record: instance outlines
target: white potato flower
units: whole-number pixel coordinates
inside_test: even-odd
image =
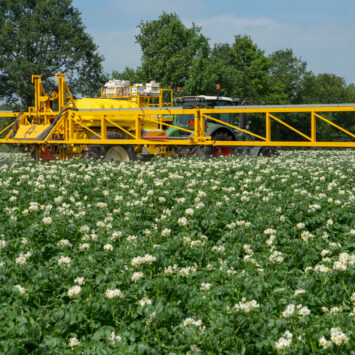
[[[25,265],[27,261],[27,259],[25,255],[21,253],[19,257],[16,258],[16,263],[21,266]]]
[[[186,226],[188,223],[187,219],[184,217],[182,217],[178,219],[178,224],[182,226]]]
[[[337,345],[339,346],[344,343],[348,343],[349,341],[349,340],[348,336],[344,333],[342,332],[341,328],[337,327],[335,328],[331,328],[330,332],[331,334],[331,341]]]
[[[194,318],[187,318],[183,321],[183,325],[186,327],[187,326],[193,325],[197,327],[201,327],[203,323],[202,322],[201,320],[197,320]]]
[[[298,305],[297,307],[298,313],[298,317],[301,318],[309,315],[310,313],[310,311],[308,307],[306,306]]]
[[[110,336],[109,337],[109,342],[113,344],[115,344],[119,342],[121,342],[122,339],[120,335],[116,335],[115,332],[111,332]]]
[[[273,228],[269,228],[265,230],[264,229],[264,234],[269,235],[274,235],[276,234],[276,230],[272,229]]]
[[[203,291],[205,291],[209,292],[211,288],[212,284],[211,286],[211,283],[201,283],[201,287],[199,288]]]
[[[71,247],[72,245],[68,239],[64,239],[60,240],[57,244],[59,246],[64,247],[68,246],[66,247]]]
[[[26,289],[20,285],[16,285],[15,287],[21,295],[25,293],[26,293]]]
[[[300,294],[304,294],[305,292],[305,290],[303,289],[297,289],[296,291],[295,289],[294,296],[296,296]]]
[[[85,282],[84,277],[78,277],[74,279],[74,281],[76,284],[81,286],[81,285],[85,284]]]
[[[53,222],[52,218],[50,217],[44,217],[42,220],[44,224],[49,225]]]
[[[161,236],[166,237],[170,236],[171,232],[171,229],[167,228],[166,228],[162,230],[161,235]]]
[[[194,210],[191,208],[189,208],[185,210],[185,214],[189,216],[192,216],[194,214]]]
[[[141,307],[145,307],[143,306],[148,305],[152,304],[152,301],[149,299],[145,297],[144,297],[138,302]]]
[[[280,337],[276,343],[275,341],[275,348],[279,351],[290,346],[292,342],[292,337],[293,337],[292,333],[287,330],[286,330],[281,338]]]
[[[104,251],[113,251],[114,248],[113,247],[111,244],[105,244],[103,247]]]
[[[323,337],[319,339],[319,343],[318,344],[324,348],[322,349],[326,349],[328,348],[332,345],[331,341],[326,340],[326,339],[323,335]]]
[[[106,297],[111,300],[112,299],[117,297],[120,298],[124,298],[122,291],[118,289],[107,289],[105,295],[106,293]]]
[[[285,318],[287,318],[294,314],[295,309],[295,305],[293,304],[289,304],[286,308],[282,313],[282,317]]]
[[[71,298],[78,296],[81,293],[82,289],[80,285],[77,285],[72,287],[68,290],[67,295],[70,299]]]
[[[133,274],[131,278],[131,281],[134,282],[138,281],[139,279],[143,277],[143,272],[137,272],[133,273]]]
[[[69,342],[69,346],[72,348],[80,345],[80,341],[77,338],[73,337],[74,338],[70,338]]]
[[[79,244],[78,249],[82,251],[87,250],[91,249],[90,248],[90,244],[86,243],[82,243],[84,244]]]
[[[305,228],[305,224],[303,223],[299,223],[295,226],[299,229],[304,229]]]
[[[61,266],[70,266],[71,261],[70,257],[67,257],[61,256],[59,260],[58,261],[58,265]]]
[[[235,304],[233,308],[234,308],[235,311],[244,311],[245,313],[249,313],[250,311],[260,307],[259,303],[256,300],[246,301],[246,298],[242,298],[242,299],[239,303]]]
[[[269,256],[269,260],[273,263],[282,263],[284,260],[282,253],[279,251],[275,251]]]

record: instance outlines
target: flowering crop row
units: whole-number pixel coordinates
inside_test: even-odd
[[[61,162],[37,163],[20,154],[0,154],[0,353],[41,353],[62,354],[76,352],[85,354],[138,353],[246,353],[250,354],[285,353],[326,353],[349,354],[354,347],[355,289],[354,285],[355,191],[355,154],[351,151],[301,151],[281,153],[278,157],[269,158],[240,156],[207,160],[191,159],[158,159],[148,162],[118,164],[104,161],[76,160]]]

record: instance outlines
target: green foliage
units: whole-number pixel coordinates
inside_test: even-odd
[[[44,1],[22,0],[2,0],[0,6],[0,96],[10,102],[20,101],[27,106],[33,105],[33,87],[31,83],[31,75],[36,74],[41,75],[47,88],[55,85],[52,78],[55,72],[63,72],[67,75],[70,88],[74,94],[94,95],[104,80],[102,73],[102,58],[97,52],[97,47],[90,36],[86,33],[79,11],[72,6],[72,0],[52,0]]]
[[[114,69],[111,75],[111,78],[114,79],[126,80],[130,81],[131,84],[135,83],[139,83],[143,81],[140,75],[142,74],[137,70],[131,69],[133,68],[126,67],[122,73],[119,72],[115,70]]]
[[[268,91],[268,74],[271,63],[264,55],[263,51],[259,49],[257,45],[252,41],[250,37],[246,36],[237,35],[234,42],[227,52],[226,62],[241,73],[239,81],[236,84],[236,96],[249,98],[253,102],[257,102],[261,103],[263,97]]]
[[[176,14],[164,13],[157,20],[141,22],[138,28],[140,32],[136,37],[142,52],[142,65],[135,70],[127,67],[122,73],[114,71],[112,77],[138,82],[159,81],[164,87],[173,88],[181,87],[181,95],[217,95],[216,84],[221,84],[221,89],[219,94],[232,97],[248,98],[250,104],[291,104],[355,102],[355,85],[346,85],[344,79],[331,74],[322,74],[316,75],[307,69],[307,63],[294,55],[292,49],[279,50],[266,57],[263,51],[252,40],[249,36],[235,35],[233,44],[223,43],[215,44],[212,49],[209,44],[208,39],[201,34],[201,28],[193,24],[190,29],[185,26]],[[301,130],[305,130],[310,124],[301,116],[290,116],[287,120]],[[283,139],[293,133],[283,127],[278,127],[274,136]],[[342,114],[329,118],[340,122],[346,120],[347,129],[352,128],[346,115]],[[329,138],[334,135],[331,130],[320,134]]]
[[[309,72],[303,81],[303,85],[301,93],[301,99],[303,103],[327,104],[328,103],[351,103],[355,101],[355,91],[353,85],[347,85],[344,79],[338,76],[331,74],[324,73],[316,75],[310,72]]]
[[[284,50],[279,50],[271,54],[268,58],[271,60],[270,75],[269,79],[270,81],[270,91],[265,98],[265,102],[272,104],[301,104],[300,93],[305,76],[307,73],[307,63],[294,56],[292,49],[286,49]]]
[[[148,163],[118,163],[103,161],[75,160],[38,163],[30,160],[23,154],[0,154],[0,352],[4,354],[141,354],[192,354],[196,346],[204,354],[277,354],[276,344],[286,331],[292,333],[291,341],[285,343],[280,353],[299,354],[322,353],[350,354],[354,340],[355,289],[354,238],[355,233],[354,178],[353,174],[354,156],[353,151],[309,151],[283,152],[276,158],[237,156],[210,160],[188,159],[155,159]],[[339,347],[332,341],[330,349],[324,351],[318,341],[324,336],[329,342],[331,329],[338,327],[346,334]],[[107,290],[121,290],[122,297],[108,297]],[[283,316],[288,305],[295,305],[295,311]],[[132,282],[134,272],[142,272],[144,276]],[[68,293],[75,285],[81,289],[76,295]],[[310,313],[297,314],[306,306]]]
[[[302,83],[300,91],[300,101],[306,104],[310,103],[314,104],[345,103],[355,103],[355,90],[354,85],[347,85],[344,79],[333,74],[324,73],[316,75],[309,71],[305,76]],[[352,139],[347,135],[339,131],[318,119],[317,122],[317,128],[318,138],[321,140],[328,140],[331,136],[332,139],[345,140]],[[352,113],[338,113],[324,114],[323,116],[338,125],[351,132],[355,132],[355,124]]]
[[[140,45],[142,53],[142,64],[139,69],[142,79],[146,81],[154,79],[158,81],[164,86],[168,86],[174,89],[183,85],[188,78],[190,69],[195,59],[204,55],[208,44],[207,38],[200,34],[200,28],[194,24],[188,29],[181,21],[176,14],[169,14],[164,12],[157,20],[141,22],[138,27],[140,32],[136,37],[137,43]]]

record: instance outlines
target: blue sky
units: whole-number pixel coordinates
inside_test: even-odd
[[[80,10],[87,32],[92,35],[101,53],[105,58],[104,69],[109,73],[114,69],[121,71],[127,66],[134,68],[140,64],[141,52],[133,37],[138,33],[137,26],[141,21],[157,19],[163,11],[176,13],[187,27],[191,26],[193,22],[202,27],[202,33],[210,39],[210,44],[232,42],[235,34],[248,34],[267,55],[278,49],[292,48],[296,56],[306,61],[309,69],[316,73],[333,73],[344,78],[348,84],[355,83],[355,0],[218,0],[125,0],[73,0],[73,5]]]

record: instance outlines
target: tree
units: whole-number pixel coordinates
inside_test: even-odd
[[[185,84],[185,90],[192,94],[200,93],[216,95],[216,83],[221,85],[220,94],[225,96],[249,98],[250,102],[262,102],[266,92],[268,91],[268,69],[271,62],[264,56],[264,52],[257,47],[248,36],[241,36],[237,35],[232,46],[227,43],[220,44],[216,44],[211,51],[207,48],[201,51],[200,55],[196,56],[191,66],[188,79]]]
[[[192,95],[198,94],[217,95],[216,86],[218,83],[221,87],[219,94],[223,96],[228,96],[235,97],[237,85],[242,75],[234,66],[229,64],[226,56],[220,54],[225,49],[230,48],[228,44],[220,44],[215,46],[212,51],[208,48],[205,53],[196,58],[192,64],[188,80],[186,81],[184,89]]]
[[[105,79],[102,73],[102,63],[103,59],[97,52],[97,47],[90,36],[86,33],[79,11],[72,6],[72,0],[1,0],[0,5],[0,96],[8,102],[15,102],[20,100],[22,104],[31,105],[33,98],[33,88],[31,82],[31,74],[40,74],[46,87],[51,87],[55,85],[52,78],[56,72],[64,72],[67,76],[70,88],[73,93],[87,95],[95,93]]]
[[[338,76],[333,74],[323,73],[316,75],[310,72],[304,79],[303,83],[302,92],[301,91],[303,103],[323,104],[352,102],[354,98],[354,92],[352,86],[347,86],[344,78]]]
[[[189,75],[181,92],[184,95],[199,95],[203,94],[208,95],[217,95],[216,85],[219,84],[221,88],[218,95],[225,96],[235,96],[235,92],[233,83],[238,80],[234,77],[239,74],[231,68],[227,66],[220,60],[213,58],[205,58],[201,56],[194,61],[190,70]]]
[[[294,55],[292,49],[277,50],[268,57],[271,61],[270,72],[270,82],[269,84],[270,90],[267,101],[271,104],[294,104],[301,103],[300,92],[304,78],[307,72],[307,63]]]
[[[111,79],[115,79],[124,80],[130,81],[131,84],[138,83],[140,83],[145,80],[143,79],[141,71],[139,69],[135,69],[137,70],[127,67],[126,66],[123,72],[121,72],[121,73],[116,70],[113,70],[111,75]]]
[[[265,94],[268,90],[268,70],[270,66],[270,61],[265,56],[263,51],[253,42],[249,36],[245,36],[237,35],[231,48],[231,64],[242,74],[236,90],[239,97],[247,97],[254,101],[261,103]]]
[[[333,74],[323,73],[316,75],[310,72],[305,76],[302,84],[301,99],[304,104],[327,104],[350,103],[355,102],[355,86],[352,84],[348,86],[343,78]],[[342,139],[347,140],[351,137],[336,130],[329,125],[317,120],[317,128],[318,138],[322,140]],[[325,117],[351,132],[355,132],[355,126],[352,113],[346,112],[340,112],[336,113],[324,114]]]
[[[140,45],[142,53],[142,64],[139,69],[142,74],[142,79],[145,81],[155,80],[161,83],[163,86],[173,88],[182,87],[188,79],[191,68],[196,58],[200,58],[208,46],[208,42],[207,38],[200,34],[200,28],[194,24],[189,29],[185,26],[176,14],[169,14],[164,12],[157,20],[149,21],[142,21],[138,27],[140,32],[136,37],[137,43]]]

